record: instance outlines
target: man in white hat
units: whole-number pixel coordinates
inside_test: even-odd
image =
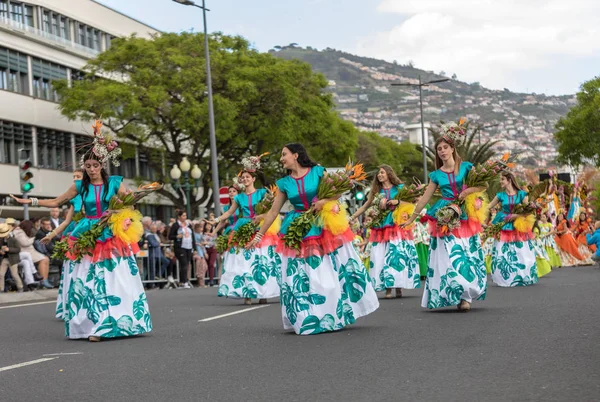
[[[5,223],[0,224],[0,255],[1,259],[0,268],[0,292],[5,292],[5,276],[6,272],[9,268],[12,276],[17,285],[17,290],[19,293],[23,292],[23,284],[19,275],[18,270],[20,246],[18,241],[12,234],[13,227]]]

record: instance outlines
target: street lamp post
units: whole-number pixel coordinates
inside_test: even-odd
[[[173,180],[172,186],[177,192],[180,188],[184,190],[186,197],[186,211],[189,219],[192,219],[191,206],[192,203],[190,194],[190,190],[198,188],[200,184],[201,171],[197,164],[194,164],[192,169],[190,163],[187,159],[187,157],[183,157],[183,158],[179,165],[180,166],[174,165],[170,172],[171,179]],[[179,181],[183,173],[183,180],[181,184]],[[190,175],[194,182],[194,184],[190,183]]]
[[[426,142],[424,126],[423,110],[422,93],[422,87],[427,86],[434,83],[439,83],[448,81],[451,79],[447,78],[437,80],[433,80],[425,82],[422,82],[420,74],[419,77],[419,84],[403,83],[392,83],[391,86],[411,86],[413,87],[418,86],[419,90],[420,118],[421,130],[422,147],[423,159],[424,179],[423,183],[427,183],[428,175],[427,161],[426,148]]]
[[[216,138],[214,116],[213,97],[211,71],[210,65],[209,42],[208,38],[206,12],[210,10],[205,7],[205,0],[202,0],[202,6],[201,6],[190,0],[172,0],[177,3],[188,6],[193,6],[202,9],[203,13],[205,52],[206,66],[208,101],[209,127],[210,137],[209,135],[210,145],[211,167],[212,175],[214,212],[217,217],[220,214],[219,177],[217,157]]]

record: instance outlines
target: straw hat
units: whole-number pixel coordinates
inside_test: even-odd
[[[8,225],[5,223],[1,224],[0,225],[0,238],[7,238],[10,233],[12,228]]]
[[[10,218],[6,218],[5,222],[7,225],[16,226],[16,220],[14,218],[8,217]]]

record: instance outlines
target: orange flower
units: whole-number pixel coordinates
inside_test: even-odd
[[[270,154],[269,152],[265,152],[257,157],[259,158],[259,159],[263,157],[264,156],[266,156]]]
[[[514,169],[516,165],[514,164],[516,163],[507,163],[508,168],[513,169]]]
[[[465,117],[461,117],[459,121],[458,125],[461,126],[465,123],[466,123],[467,119]]]
[[[353,173],[350,177],[350,179],[357,181],[363,181],[367,179],[367,175],[364,169],[364,168],[363,164],[359,163],[357,163],[353,168]]]
[[[277,185],[274,184],[269,186],[269,192],[275,196],[277,195],[279,190]]]
[[[153,183],[146,184],[138,186],[138,190],[142,191],[143,190],[156,190],[162,188],[162,184],[161,184],[157,182],[153,182]]]
[[[94,134],[99,134],[101,129],[103,125],[101,121],[99,120],[95,120],[94,125],[93,123],[92,127],[94,131]]]
[[[510,157],[510,152],[506,152],[502,157],[501,160],[504,162],[508,161],[508,160]]]

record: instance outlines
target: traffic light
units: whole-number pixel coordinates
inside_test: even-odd
[[[29,193],[34,187],[33,183],[31,181],[34,176],[30,169],[32,165],[31,158],[31,149],[22,148],[17,151],[19,151],[19,166],[20,186],[22,193],[25,194]]]
[[[357,190],[354,196],[357,201],[362,201],[364,199],[365,195],[363,191]]]

